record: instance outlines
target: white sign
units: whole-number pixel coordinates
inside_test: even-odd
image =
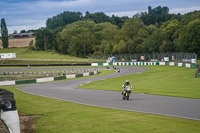
[[[141,56],[141,60],[144,60],[145,57],[143,56]]]
[[[169,57],[164,57],[164,61],[169,61]]]
[[[16,53],[0,53],[0,59],[7,59],[16,58]]]
[[[196,63],[196,59],[191,59],[191,63]]]

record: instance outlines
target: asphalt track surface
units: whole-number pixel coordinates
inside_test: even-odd
[[[110,108],[115,109],[130,111],[145,113],[155,114],[182,118],[194,120],[200,120],[200,99],[179,98],[175,97],[161,96],[154,95],[138,94],[134,94],[134,90],[130,97],[130,100],[122,100],[121,92],[107,91],[99,90],[83,89],[79,89],[75,87],[90,82],[99,80],[103,80],[109,78],[116,77],[129,74],[133,74],[143,72],[149,69],[145,67],[120,67],[121,73],[115,73],[107,75],[81,79],[52,82],[46,83],[30,84],[23,87],[18,87],[18,89],[26,93],[45,97],[57,99],[81,104],[94,106]],[[102,67],[103,68],[93,68],[96,69],[106,69]],[[45,68],[37,68],[41,70]],[[69,67],[64,69],[70,69]],[[91,69],[91,67],[88,68]],[[56,68],[51,68],[54,69]]]

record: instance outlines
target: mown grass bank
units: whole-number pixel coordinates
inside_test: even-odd
[[[83,58],[79,58],[67,55],[60,54],[52,51],[40,51],[30,50],[26,47],[24,48],[12,48],[0,49],[0,53],[16,53],[17,58],[26,59],[85,59]]]
[[[16,53],[16,60],[7,60],[1,64],[4,65],[23,65],[30,64],[28,65],[37,64],[61,64],[78,63],[82,64],[84,63],[88,63],[88,59],[86,58],[80,58],[67,55],[60,54],[52,51],[38,51],[30,50],[26,47],[27,48],[12,48],[0,49],[0,53]]]
[[[125,81],[127,78],[132,84],[134,89],[133,92],[136,93],[143,93],[148,94],[163,95],[180,97],[195,98],[200,98],[200,80],[199,78],[195,78],[195,73],[196,69],[192,69],[179,67],[163,66],[147,66],[151,69],[150,70],[143,73],[135,74],[128,75],[109,79],[92,82],[84,85],[79,88],[97,89],[102,90],[121,91],[121,87],[122,85]]]
[[[166,133],[170,132],[183,133],[200,133],[200,121],[195,121],[177,118],[162,116],[124,111],[111,109],[82,105],[54,99],[45,98],[38,96],[29,95],[15,89],[15,87],[3,87],[5,88],[13,92],[14,92],[17,103],[17,107],[20,114],[31,115],[38,115],[39,117],[35,120],[36,130],[37,133],[67,133],[65,132],[75,133],[120,133],[124,132],[129,133]]]

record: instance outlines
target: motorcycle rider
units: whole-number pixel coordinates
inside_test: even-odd
[[[130,80],[126,80],[126,81],[122,86],[122,96],[123,94],[124,89],[126,91],[132,90],[132,86],[130,82],[128,81]],[[126,89],[129,88],[129,90]]]

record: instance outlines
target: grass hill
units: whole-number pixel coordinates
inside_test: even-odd
[[[88,59],[86,58],[79,58],[67,55],[60,54],[52,51],[39,51],[29,50],[28,47],[24,47],[26,48],[14,48],[0,49],[0,53],[16,53],[16,59],[1,61],[1,65],[23,65],[40,64],[63,64],[78,63],[76,64],[83,63],[88,63]]]

